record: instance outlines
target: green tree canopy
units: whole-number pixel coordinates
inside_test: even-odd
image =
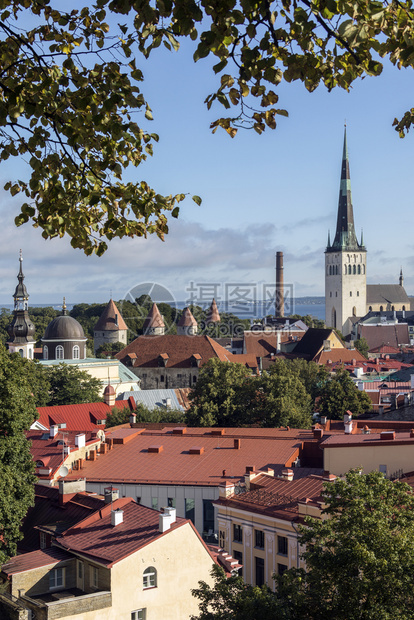
[[[34,374],[27,374],[27,368],[31,362],[23,359],[17,354],[9,355],[2,345],[0,351],[0,565],[4,563],[6,559],[16,553],[16,545],[21,537],[19,529],[22,520],[34,500],[34,465],[30,452],[30,446],[24,433],[31,425],[37,417],[37,413],[33,393],[37,391],[36,378]]]
[[[293,617],[306,620],[326,619],[345,620],[388,620],[395,619],[408,620],[413,618],[414,596],[412,586],[412,576],[414,568],[414,498],[411,487],[402,482],[388,480],[379,472],[364,474],[354,469],[345,476],[325,485],[323,495],[326,506],[323,512],[327,518],[321,519],[307,518],[306,526],[301,527],[300,544],[304,546],[303,558],[306,562],[307,572],[294,569],[286,573],[281,581],[281,596],[296,602]]]
[[[358,390],[348,373],[345,369],[341,369],[322,387],[320,391],[319,410],[321,414],[326,416],[330,419],[342,419],[347,410],[350,410],[355,417],[366,412],[372,408],[372,403],[368,395],[364,392]]]
[[[100,380],[92,377],[89,373],[69,364],[61,363],[57,365],[46,366],[46,372],[50,385],[49,398],[47,404],[48,406],[96,402],[102,400],[100,394],[102,386]]]
[[[0,17],[0,160],[24,156],[30,169],[28,177],[8,182],[5,187],[13,196],[22,193],[23,203],[15,222],[19,225],[31,220],[45,238],[70,235],[72,246],[102,255],[112,237],[139,236],[155,233],[162,238],[168,230],[167,215],[177,217],[183,194],[163,195],[143,181],[126,181],[125,172],[131,166],[137,167],[150,156],[159,137],[148,129],[153,114],[141,88],[143,80],[142,62],[161,45],[177,51],[183,38],[194,40],[194,61],[213,56],[218,88],[205,99],[208,108],[217,103],[227,112],[211,124],[213,131],[222,126],[232,138],[240,126],[252,127],[259,133],[276,127],[276,117],[288,114],[279,104],[278,84],[300,80],[309,92],[322,83],[329,90],[338,87],[348,90],[357,78],[380,75],[385,58],[397,67],[412,67],[413,13],[411,2],[360,2],[324,0],[243,1],[239,4],[226,0],[117,1],[97,0],[92,6],[64,9],[60,3],[4,0]],[[414,119],[414,107],[393,123],[401,136],[409,129]]]
[[[364,357],[368,359],[368,355],[369,347],[367,340],[364,338],[358,338],[354,343],[355,347]]]

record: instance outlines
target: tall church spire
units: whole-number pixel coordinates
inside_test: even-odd
[[[8,346],[10,352],[17,352],[23,357],[33,359],[35,339],[34,341],[35,328],[28,314],[28,300],[29,296],[24,281],[24,276],[22,268],[22,252],[20,249],[19,262],[19,272],[17,277],[18,281],[13,297],[14,299],[14,306],[13,319],[8,328],[9,337]]]
[[[339,197],[336,232],[333,244],[328,250],[332,251],[344,250],[355,251],[362,249],[357,240],[355,232],[352,200],[349,161],[346,131],[345,125],[344,134],[344,140]]]

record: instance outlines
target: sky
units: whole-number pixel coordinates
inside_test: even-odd
[[[26,224],[17,229],[13,222],[22,200],[0,189],[0,219],[3,233],[0,248],[0,304],[10,304],[17,281],[19,248],[23,251],[25,281],[32,305],[60,302],[64,295],[68,303],[90,303],[125,298],[141,283],[159,284],[178,300],[195,299],[214,290],[217,299],[222,299],[237,287],[244,287],[260,298],[263,286],[274,284],[276,251],[283,251],[285,282],[296,297],[324,295],[324,254],[329,230],[335,232],[345,118],[347,130],[355,224],[358,235],[362,228],[367,251],[367,283],[396,283],[402,266],[407,293],[414,295],[414,252],[412,238],[414,211],[414,131],[402,140],[392,126],[393,119],[414,105],[414,83],[412,71],[386,67],[382,76],[358,81],[349,93],[337,90],[329,93],[321,86],[311,94],[299,83],[278,86],[279,107],[289,110],[289,118],[278,117],[277,129],[260,135],[251,130],[241,130],[233,140],[221,129],[213,135],[208,125],[224,112],[218,106],[207,112],[204,100],[216,84],[207,59],[194,64],[189,43],[177,54],[162,50],[139,65],[144,73],[143,91],[152,108],[154,120],[146,126],[161,137],[152,158],[130,173],[130,178],[147,181],[162,194],[186,193],[203,197],[199,207],[189,198],[182,204],[179,219],[170,221],[170,231],[163,242],[157,238],[113,240],[104,257],[88,256],[70,247],[68,239],[43,240],[40,231]],[[0,164],[0,186],[25,174],[24,162],[10,161]]]

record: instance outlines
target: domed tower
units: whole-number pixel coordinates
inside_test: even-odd
[[[57,317],[50,322],[47,327],[42,341],[43,345],[43,360],[73,360],[86,358],[86,338],[82,327],[78,321],[68,315],[64,297],[62,311],[62,315]]]
[[[34,346],[35,342],[34,337],[35,331],[35,327],[31,321],[28,312],[28,300],[29,296],[24,281],[24,277],[22,269],[22,252],[20,249],[20,255],[19,259],[20,265],[18,276],[18,284],[13,296],[14,300],[14,305],[13,318],[12,322],[8,328],[9,337],[8,348],[11,353],[18,352],[22,357],[26,358],[33,359],[34,355]]]

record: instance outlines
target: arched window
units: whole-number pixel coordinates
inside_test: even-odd
[[[330,297],[332,297],[332,292],[330,292]]]
[[[337,264],[335,268],[336,275],[340,274],[339,273],[339,269]]]
[[[347,267],[348,266],[344,265],[344,275],[348,274],[347,273]]]
[[[356,272],[356,266],[354,263],[353,268],[353,273],[355,276]]]
[[[78,345],[74,345],[73,348],[73,359],[79,359],[80,357],[80,347]]]
[[[19,349],[19,353],[22,358],[24,357],[24,351],[23,349]]]
[[[372,309],[372,306],[369,306],[369,310],[371,313]]]
[[[362,268],[363,269],[362,273],[365,274],[365,265],[363,265]]]
[[[327,268],[326,275],[329,275],[330,273],[330,268],[328,265]]]
[[[404,311],[406,310],[405,305],[402,306],[402,307],[403,312]]]
[[[44,345],[43,350],[43,358],[44,360],[48,360],[48,346],[46,345]]]
[[[352,267],[350,264],[348,267],[348,274],[351,274],[352,272]]]
[[[358,264],[357,273],[360,274],[361,272],[361,266],[362,265]]]
[[[146,569],[143,574],[143,588],[145,589],[155,587],[157,587],[157,572],[155,568],[151,566]]]
[[[380,308],[380,312],[383,312],[383,307],[381,304]]]
[[[352,314],[355,318],[356,316],[356,307],[353,307],[352,312]]]
[[[61,345],[57,345],[55,351],[55,355],[56,359],[64,359],[64,347]]]

